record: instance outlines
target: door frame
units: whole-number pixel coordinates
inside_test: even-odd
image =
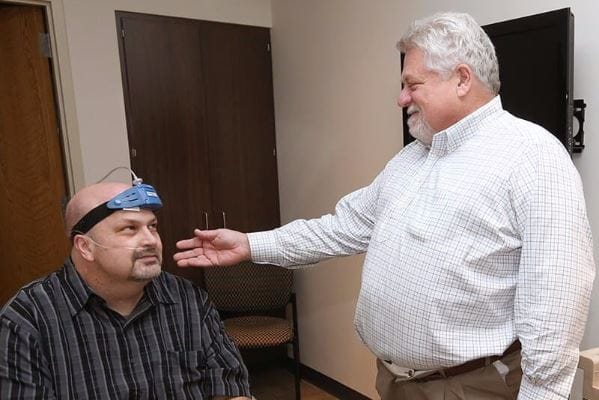
[[[60,142],[63,159],[65,178],[65,184],[69,196],[73,195],[77,190],[85,186],[82,157],[76,112],[74,90],[71,69],[71,63],[68,48],[65,15],[62,0],[0,0],[0,4],[39,6],[44,11],[52,52],[50,60],[52,66],[51,77],[54,89],[56,108],[56,117],[60,134]]]

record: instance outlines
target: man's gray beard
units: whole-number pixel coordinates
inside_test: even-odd
[[[156,264],[152,264],[152,266],[145,266],[147,265],[139,266],[140,265],[134,266],[131,276],[131,279],[137,281],[144,281],[151,280],[157,277],[161,274],[162,271],[160,263],[156,268]]]
[[[131,279],[138,281],[144,281],[153,279],[160,275],[162,271],[162,258],[158,252],[154,249],[141,249],[135,251],[133,257],[133,263],[134,263],[132,272]],[[157,259],[157,263],[152,265],[148,266],[142,263],[140,264],[136,264],[136,260],[145,256],[155,256]]]
[[[430,146],[432,142],[432,139],[435,133],[433,129],[427,123],[419,112],[418,116],[408,117],[408,121],[409,131],[410,135],[424,144]]]

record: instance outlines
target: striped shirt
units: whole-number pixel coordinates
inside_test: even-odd
[[[60,270],[21,289],[13,299],[0,311],[0,399],[28,399],[210,399],[214,396],[249,396],[248,373],[236,348],[225,332],[218,314],[206,297],[205,293],[190,282],[165,272],[145,286],[142,298],[132,313],[126,318],[106,307],[104,300],[93,293],[76,271],[71,261],[67,261]]]
[[[522,344],[524,374],[519,399],[567,399],[577,366],[579,345],[584,331],[595,268],[591,236],[580,178],[569,156],[557,139],[539,126],[517,118],[502,109],[500,98],[496,98],[434,137],[430,149],[417,141],[405,147],[368,186],[346,196],[336,206],[335,214],[308,221],[299,219],[273,231],[249,234],[252,260],[287,266],[312,263],[329,257],[367,252],[355,317],[357,333],[377,357],[407,368],[435,369],[453,366],[489,355],[502,354],[518,337]]]

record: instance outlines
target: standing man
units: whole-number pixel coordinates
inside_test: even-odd
[[[217,313],[203,292],[190,282],[161,270],[162,246],[154,211],[163,205],[153,187],[140,183],[130,186],[124,184],[104,182],[87,187],[78,192],[67,205],[66,222],[73,244],[71,256],[60,270],[22,288],[0,312],[0,398],[13,400],[28,399],[148,399],[249,399],[249,391],[247,371],[235,346],[227,336]]]
[[[407,108],[410,133],[418,140],[405,147],[369,185],[340,199],[334,214],[311,220],[296,220],[274,231],[244,234],[227,230],[196,231],[194,238],[177,243],[182,251],[174,256],[180,266],[228,265],[247,259],[286,266],[311,263],[331,257],[367,252],[355,318],[356,331],[378,359],[377,389],[383,400],[468,399],[566,400],[569,394],[578,361],[578,348],[585,326],[595,270],[591,236],[580,178],[565,149],[547,130],[503,111],[499,93],[498,63],[491,40],[468,14],[442,13],[414,22],[397,46],[405,55],[399,106]]]

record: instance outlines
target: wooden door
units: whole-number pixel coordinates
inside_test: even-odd
[[[204,128],[204,94],[202,90],[202,69],[199,30],[195,21],[177,18],[170,18],[131,13],[117,12],[117,21],[126,106],[129,145],[131,152],[131,165],[136,174],[155,186],[165,205],[158,213],[159,229],[164,247],[164,268],[168,271],[183,275],[201,284],[203,275],[199,269],[178,269],[172,260],[176,241],[191,236],[194,227],[204,228],[211,208],[210,202],[208,146]]]
[[[274,117],[273,90],[269,30],[265,28],[212,22],[202,22],[201,34],[206,100],[206,132],[209,137],[211,155],[210,160],[211,189],[213,209],[216,221],[215,227],[222,227],[226,221],[226,227],[244,232],[271,229],[279,225],[279,206]]]
[[[40,34],[46,32],[44,13],[42,7],[5,5],[0,4],[0,223],[0,305],[4,304],[23,285],[56,269],[62,264],[69,251],[62,215],[62,203],[66,197],[65,179],[49,58],[43,56],[39,46]]]

